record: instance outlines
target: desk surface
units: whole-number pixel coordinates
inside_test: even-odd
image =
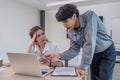
[[[11,67],[6,67],[5,70],[0,72],[0,80],[82,80],[82,78],[80,77],[57,77],[49,75],[43,78],[37,77],[28,76],[16,74],[15,75]]]

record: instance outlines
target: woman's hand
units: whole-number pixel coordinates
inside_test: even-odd
[[[34,43],[36,38],[36,34],[35,32],[31,40],[32,42],[33,43]]]
[[[41,57],[39,60],[41,64],[43,64],[49,66],[50,62],[50,60],[49,60],[45,57]]]

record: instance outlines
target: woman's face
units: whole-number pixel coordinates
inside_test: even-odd
[[[46,37],[43,31],[39,29],[40,30],[36,31],[36,42],[39,44],[44,44],[46,41]]]

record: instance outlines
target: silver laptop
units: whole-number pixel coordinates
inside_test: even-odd
[[[7,53],[8,57],[9,60],[15,74],[16,73],[26,75],[35,76],[44,77],[53,71],[52,69],[44,69],[44,70],[40,68],[40,65],[36,55],[32,54],[28,54],[18,53]]]

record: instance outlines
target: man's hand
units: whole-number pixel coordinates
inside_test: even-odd
[[[59,54],[51,53],[44,56],[44,57],[40,59],[40,62],[44,63],[43,62],[48,60],[52,62],[54,62],[58,61],[59,57],[58,58]]]
[[[82,76],[83,78],[83,80],[84,80],[87,74],[86,71],[83,70],[79,68],[77,68],[77,72],[78,76]]]
[[[58,59],[57,55],[59,54],[55,54],[53,53],[51,54],[45,55],[46,58],[52,62],[56,62]]]

